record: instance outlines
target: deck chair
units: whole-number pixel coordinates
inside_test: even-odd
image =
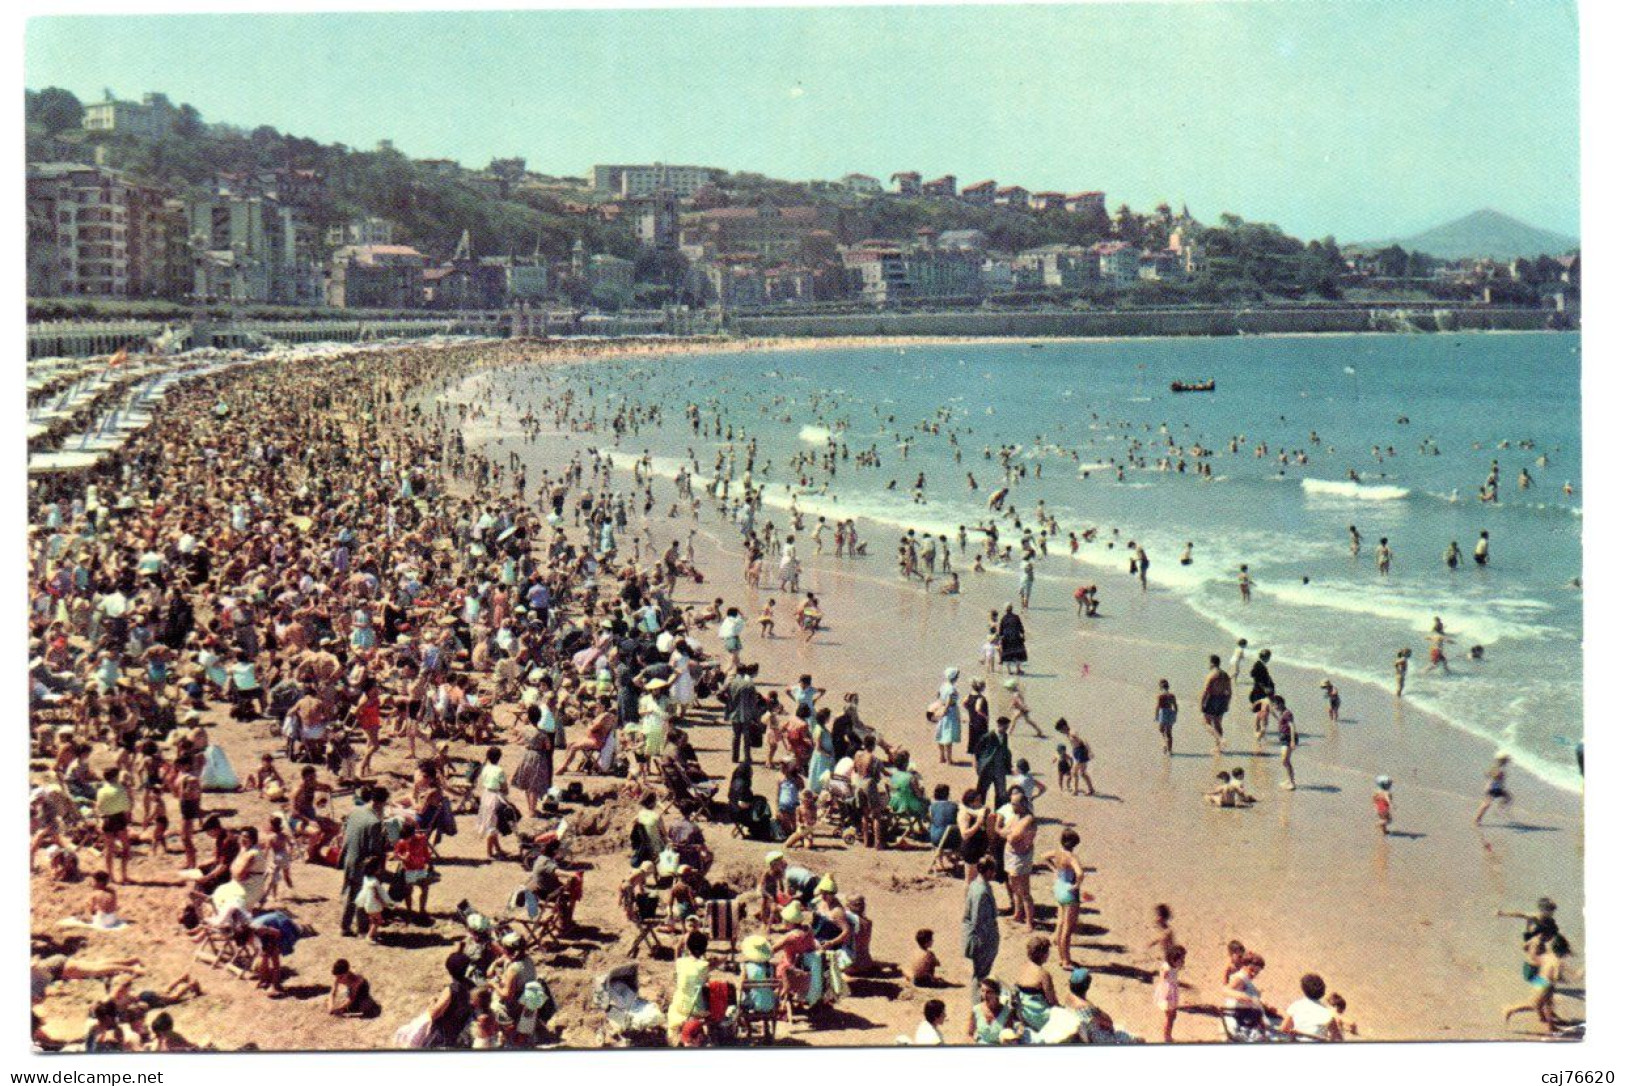
[[[479,808],[479,794],[474,785],[481,764],[469,759],[452,759],[442,778],[442,789],[447,798],[453,805],[452,810],[454,814],[475,814]]]
[[[666,795],[665,809],[674,808],[688,818],[715,822],[712,809],[713,802],[710,798],[693,792],[686,781],[665,764],[660,764],[659,769],[660,784]]]
[[[703,902],[709,941],[709,957],[714,967],[734,971],[738,966],[738,930],[739,910],[737,901],[733,899],[713,899]]]
[[[651,953],[666,949],[666,944],[661,940],[664,933],[662,911],[658,897],[649,896],[635,897],[626,886],[620,892],[620,901],[625,917],[636,933],[629,950],[629,956],[635,959],[638,955],[640,947],[647,946]]]
[[[777,980],[771,978],[762,980],[745,980],[741,984],[737,1018],[737,1038],[744,1043],[770,1045],[776,1038],[777,1025],[782,1013]]]

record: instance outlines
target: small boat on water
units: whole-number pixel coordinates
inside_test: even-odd
[[[1189,382],[1175,381],[1171,383],[1170,390],[1175,393],[1198,392],[1214,392],[1217,384],[1212,378],[1205,381]]]

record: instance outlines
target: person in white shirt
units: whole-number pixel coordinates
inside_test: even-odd
[[[1237,646],[1232,658],[1231,671],[1233,678],[1239,680],[1240,674],[1247,658],[1248,641],[1245,637],[1237,640]]]
[[[1324,980],[1317,974],[1310,973],[1303,976],[1301,986],[1304,996],[1287,1007],[1281,1028],[1283,1032],[1299,1035],[1319,1040],[1340,1041],[1342,1037],[1336,1013],[1320,1001],[1326,996],[1327,987]]]
[[[926,1002],[923,1008],[923,1018],[909,1043],[915,1046],[940,1046],[946,1044],[941,1030],[946,1022],[947,1015],[945,1002],[939,999],[931,999]]]

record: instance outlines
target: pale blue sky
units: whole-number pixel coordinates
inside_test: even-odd
[[[366,147],[390,137],[405,153],[482,165],[493,156],[523,155],[537,171],[581,174],[595,162],[663,161],[714,165],[790,178],[834,178],[854,169],[884,178],[902,169],[1072,191],[1096,187],[1143,210],[1164,198],[1211,222],[1223,210],[1278,223],[1293,233],[1361,240],[1412,232],[1485,206],[1573,235],[1579,232],[1578,23],[1571,0],[1288,0],[1284,2],[1051,6],[38,18],[28,24],[25,84],[66,86],[88,101],[109,86],[123,98],[158,89],[196,105],[206,117]]]

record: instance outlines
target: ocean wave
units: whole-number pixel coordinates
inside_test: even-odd
[[[1447,617],[1447,630],[1458,642],[1490,645],[1500,641],[1559,636],[1563,631],[1534,621],[1534,616],[1550,612],[1551,605],[1537,600],[1510,598],[1440,602],[1436,596],[1421,598],[1396,587],[1321,580],[1305,584],[1255,584],[1254,593],[1285,605],[1388,620],[1417,632],[1430,632],[1435,616]]]
[[[1353,481],[1336,481],[1306,478],[1300,484],[1305,493],[1313,497],[1329,497],[1365,501],[1384,501],[1403,500],[1410,495],[1409,489],[1393,485],[1357,483]]]
[[[832,436],[832,432],[826,427],[814,425],[803,425],[798,432],[799,440],[809,443],[821,444],[827,442]]]

